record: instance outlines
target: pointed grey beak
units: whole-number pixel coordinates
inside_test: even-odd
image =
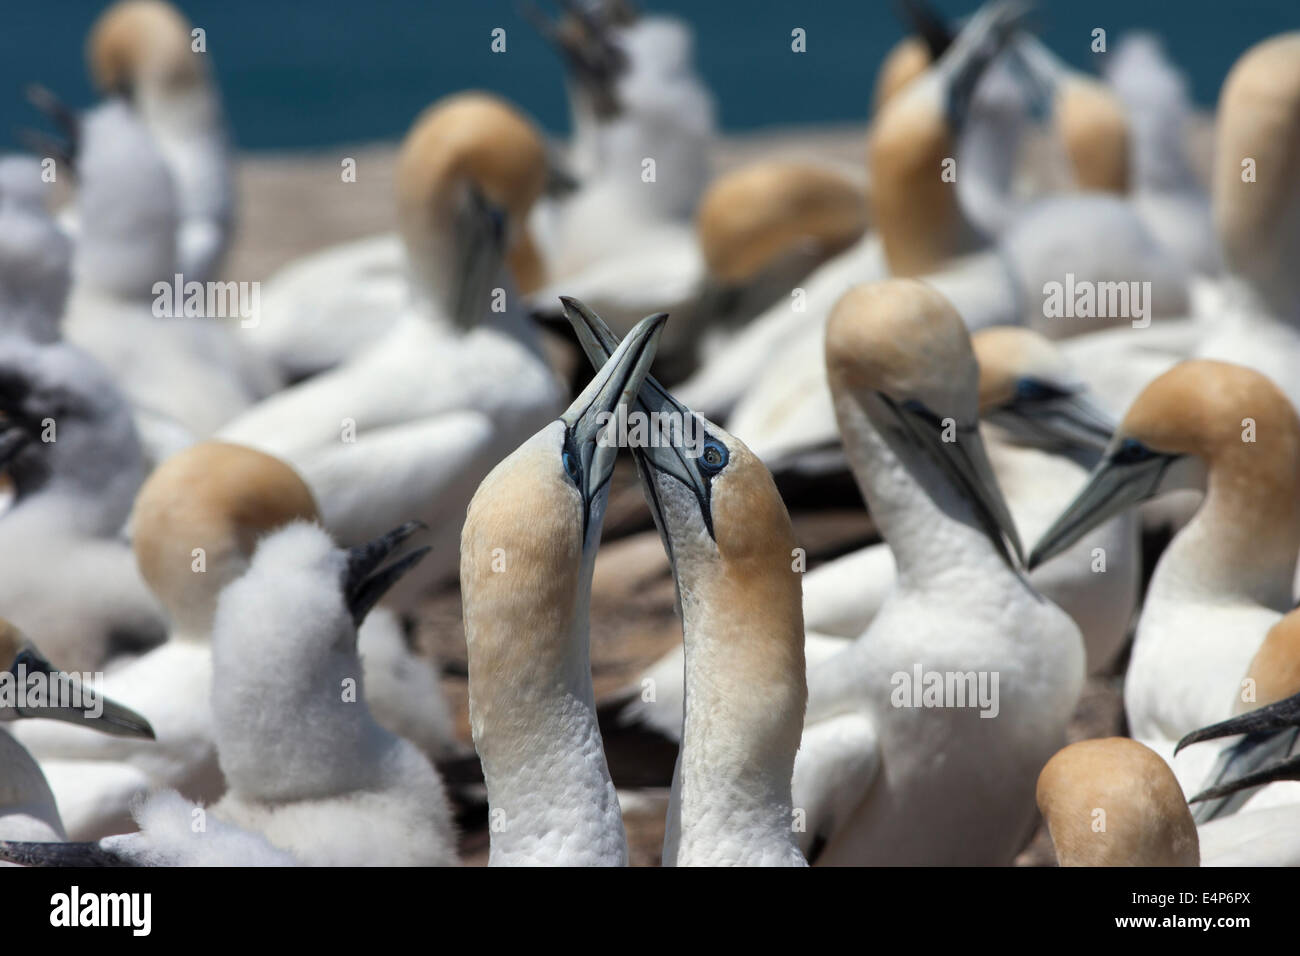
[[[1109,446],[1117,426],[1113,419],[1101,409],[1081,389],[1076,391],[1047,393],[1040,397],[1029,397],[1019,394],[1007,404],[984,415],[989,421],[1004,428],[1018,439],[1027,443],[1047,447],[1061,447],[1102,452]]]
[[[1070,547],[1084,535],[1107,520],[1156,495],[1169,466],[1181,456],[1153,451],[1130,437],[1116,442],[1091,475],[1088,482],[1032,549],[1027,565],[1030,570]]]
[[[627,66],[626,56],[612,38],[604,18],[591,12],[581,2],[562,2],[566,17],[559,23],[550,20],[532,0],[520,0],[518,7],[520,12],[561,57],[572,80],[590,94],[598,115],[608,118],[620,112],[613,84]]]
[[[583,496],[589,519],[591,506],[606,486],[612,474],[618,449],[618,436],[605,428],[614,418],[620,405],[631,408],[652,363],[667,314],[659,313],[641,320],[603,363],[589,384],[560,418],[566,426],[565,464],[578,483]],[[565,300],[566,311],[576,300]]]
[[[976,425],[956,426],[956,441],[943,440],[948,428],[941,419],[918,402],[897,403],[882,393],[877,393],[896,417],[904,433],[923,449],[948,477],[954,487],[971,505],[986,535],[1012,570],[1023,564],[1023,552],[1017,529],[1001,492]]]
[[[477,187],[470,185],[466,191],[465,206],[458,218],[457,252],[459,280],[453,302],[453,319],[460,328],[468,329],[477,325],[489,308],[492,290],[504,261],[507,238],[508,217],[505,210],[489,201]]]
[[[631,409],[647,416],[648,420],[682,424],[680,434],[667,436],[669,440],[654,442],[648,447],[633,447],[633,453],[652,514],[670,555],[672,550],[663,521],[651,470],[667,473],[690,489],[699,501],[706,528],[713,533],[709,488],[696,463],[703,449],[701,439],[705,429],[705,420],[674,398],[653,376],[647,375]],[[576,299],[561,296],[564,312],[590,362],[598,368],[619,348],[619,340],[599,316]]]
[[[999,0],[981,7],[974,15],[935,65],[948,79],[948,112],[950,123],[955,130],[961,130],[965,123],[974,93],[980,79],[988,68],[997,58],[1026,18],[1030,10],[1029,4],[1020,0]]]
[[[1300,734],[1300,693],[1289,698],[1193,732],[1179,741],[1174,754],[1186,746],[1203,741],[1238,735],[1245,735],[1239,743],[1225,751],[1216,765],[1212,778],[1215,783],[1191,798],[1188,802],[1201,803],[1196,815],[1202,822],[1235,808],[1232,795],[1272,782],[1284,780],[1300,780],[1300,754],[1291,753]]]
[[[28,647],[19,653],[10,670],[16,682],[22,683],[28,681],[32,675],[40,674],[51,683],[56,681],[64,684],[76,695],[79,688],[82,707],[35,706],[14,708],[18,718],[44,718],[82,725],[109,735],[155,739],[155,733],[148,721],[138,713],[105,697],[88,688],[75,675],[63,673],[32,648]]]
[[[923,0],[897,0],[895,5],[906,24],[925,41],[932,60],[936,60],[944,54],[953,41],[954,36],[940,12],[936,10]]]
[[[431,551],[429,547],[418,548],[381,570],[384,561],[399,549],[404,542],[418,531],[428,529],[421,521],[410,521],[367,543],[350,549],[343,579],[344,598],[355,626],[359,627],[368,613],[397,581],[418,564]]]

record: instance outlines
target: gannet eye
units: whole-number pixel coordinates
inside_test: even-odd
[[[1111,457],[1116,464],[1136,464],[1154,457],[1154,453],[1139,440],[1132,438],[1125,438]]]
[[[699,460],[703,469],[709,472],[715,473],[721,470],[727,463],[729,456],[726,446],[714,440],[708,440],[705,445]]]
[[[562,461],[564,469],[570,478],[576,483],[579,476],[579,466],[576,457],[568,451],[562,452]]]
[[[1018,401],[1025,401],[1029,402],[1042,401],[1063,397],[1066,393],[1060,389],[1036,379],[1030,378],[1020,378],[1015,385],[1014,397]]]

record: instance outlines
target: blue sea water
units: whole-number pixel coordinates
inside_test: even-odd
[[[306,148],[400,137],[418,111],[441,94],[471,87],[491,89],[520,104],[552,132],[565,133],[568,123],[560,63],[508,0],[186,0],[179,5],[204,30],[239,146],[254,150]],[[720,126],[728,130],[818,122],[855,122],[865,119],[877,65],[903,31],[889,0],[643,0],[642,9],[679,15],[695,25],[698,65],[718,100]],[[1157,31],[1190,78],[1197,102],[1212,107],[1226,72],[1241,51],[1265,36],[1300,26],[1300,0],[1041,0],[1035,15],[1041,37],[1061,56],[1079,68],[1096,70],[1090,47],[1092,29],[1105,28],[1112,45],[1125,30],[1139,28]],[[84,37],[104,0],[4,0],[0,25],[0,143],[13,148],[16,128],[41,122],[20,96],[24,83],[39,80],[77,106],[93,102],[83,60]],[[949,16],[966,15],[977,5],[969,0],[931,0]],[[491,33],[497,26],[506,29],[506,53],[491,52]],[[807,52],[791,51],[791,30],[806,30]]]

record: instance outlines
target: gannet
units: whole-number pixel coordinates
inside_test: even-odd
[[[87,59],[92,79],[103,96],[125,98],[147,127],[175,183],[178,217],[174,228],[177,270],[188,280],[203,282],[217,278],[233,228],[235,200],[234,166],[218,89],[212,78],[207,49],[196,50],[190,24],[175,7],[163,0],[119,0],[99,15],[87,39]]]
[[[1174,760],[1174,743],[1186,734],[1229,716],[1243,676],[1269,628],[1290,608],[1300,534],[1300,418],[1280,390],[1259,372],[1226,363],[1195,360],[1180,363],[1147,386],[1125,415],[1103,459],[1079,493],[1035,545],[1028,561],[1031,569],[1048,560],[1099,523],[1153,496],[1175,489],[1205,489],[1205,497],[1191,521],[1181,529],[1160,558],[1147,590],[1126,675],[1125,708],[1132,736],[1169,760],[1189,795],[1201,785],[1215,753],[1207,748],[1189,749]]]
[[[846,649],[810,667],[808,715],[794,777],[794,806],[806,810],[805,853],[825,863],[1006,863],[1019,850],[1033,822],[1032,787],[1039,769],[1060,743],[1083,680],[1084,652],[1078,629],[1066,614],[1036,593],[1015,565],[1019,539],[995,481],[977,428],[978,372],[965,326],[953,307],[937,292],[917,280],[890,280],[856,287],[835,306],[827,326],[826,363],[850,465],[899,566],[898,582],[869,628]],[[936,674],[941,685],[961,681],[963,707],[892,706],[923,703],[920,683],[932,683]],[[994,673],[1000,682],[997,720],[984,720],[964,695],[971,681],[984,680],[987,699]]]
[[[507,103],[486,94],[465,92],[439,101],[414,123],[397,160],[401,226],[409,260],[410,302],[389,332],[339,367],[272,396],[221,430],[221,437],[283,457],[303,474],[320,506],[325,526],[342,544],[363,542],[404,520],[419,518],[433,530],[433,554],[394,590],[394,600],[405,607],[431,583],[455,575],[455,528],[478,482],[496,462],[559,409],[559,387],[505,268],[505,248],[543,186],[546,174],[545,148],[535,127]]]
[[[1175,251],[1197,274],[1217,275],[1223,264],[1213,226],[1208,193],[1191,165],[1186,138],[1193,109],[1185,76],[1168,58],[1157,35],[1132,31],[1121,36],[1113,51],[1102,60],[1105,79],[1123,103],[1131,145],[1130,174],[1130,198],[1145,223],[1165,248]]]
[[[80,219],[73,260],[74,281],[62,327],[67,340],[88,351],[108,367],[134,404],[148,415],[172,418],[197,438],[205,437],[280,383],[272,371],[243,348],[234,325],[245,320],[239,316],[207,315],[207,301],[217,304],[215,296],[202,295],[204,315],[174,314],[178,292],[183,303],[189,293],[175,287],[179,270],[175,232],[178,209],[170,172],[142,122],[122,100],[111,99],[83,117],[76,201]],[[252,305],[223,294],[226,312]]]
[[[487,786],[491,832],[490,865],[627,865],[628,850],[617,798],[607,767],[597,722],[590,670],[588,620],[591,579],[617,446],[612,436],[601,439],[608,415],[631,402],[649,366],[666,316],[658,313],[638,324],[570,408],[504,459],[482,481],[469,506],[461,541],[461,588],[468,655],[470,724]]]
[[[39,343],[52,343],[60,338],[60,324],[71,279],[71,243],[55,223],[47,205],[48,184],[43,181],[41,163],[33,157],[12,155],[0,157],[0,332],[14,332]]]
[[[788,428],[803,435],[810,426],[809,445],[836,437],[822,357],[825,317],[839,297],[854,284],[892,274],[926,276],[954,299],[972,327],[1015,321],[1022,311],[1015,301],[1015,286],[996,251],[990,251],[962,212],[951,181],[942,181],[945,160],[956,157],[956,142],[971,114],[970,105],[978,80],[1008,40],[1024,11],[1014,3],[994,3],[981,9],[937,62],[887,103],[873,121],[868,141],[869,205],[875,230],[806,277],[796,298],[776,302],[709,359],[675,392],[684,403],[709,419],[726,420],[728,428],[770,464],[776,451],[776,433]]]
[[[316,506],[301,479],[283,463],[255,451],[219,443],[201,443],[167,461],[150,475],[137,496],[132,517],[132,542],[141,574],[164,607],[170,622],[169,641],[105,676],[106,689],[139,710],[152,722],[158,737],[146,747],[125,740],[87,739],[58,727],[20,727],[15,734],[42,763],[73,839],[90,839],[131,828],[130,800],[153,787],[171,787],[194,799],[213,799],[224,786],[216,759],[209,699],[212,670],[210,637],[217,601],[223,588],[243,573],[259,536],[289,521],[315,518]]]
[[[1044,767],[1037,784],[1037,802],[1047,824],[1060,866],[1293,866],[1300,862],[1300,814],[1279,809],[1227,818],[1196,826],[1169,765],[1145,745],[1125,737],[1080,741],[1061,750]]]
[[[402,865],[449,865],[457,863],[451,814],[438,775],[416,747],[379,726],[364,701],[364,675],[358,649],[358,626],[385,590],[426,553],[423,548],[382,566],[419,526],[410,523],[365,546],[342,552],[317,525],[299,521],[269,535],[257,547],[247,571],[221,593],[213,629],[212,718],[220,764],[229,787],[225,796],[203,812],[167,789],[134,812],[142,830],[80,848],[0,845],[0,855],[25,862],[100,863],[114,859],[139,865],[269,865],[291,862],[315,866]],[[177,819],[192,821],[203,818],[203,828],[177,828]]]
[[[1019,532],[1026,539],[1035,541],[1079,489],[1111,435],[1113,423],[1093,405],[1081,380],[1050,342],[1026,328],[994,327],[973,334],[972,343],[979,366],[981,428],[993,469]],[[1097,528],[1070,548],[1070,559],[1037,567],[1028,577],[1036,590],[1071,615],[1083,634],[1089,671],[1098,672],[1111,662],[1124,642],[1137,600],[1140,560],[1137,517],[1126,513]],[[814,633],[851,638],[865,630],[894,583],[895,568],[888,546],[879,543],[821,566],[804,576],[805,625]]]
[[[695,421],[702,430],[697,443],[684,431],[633,449],[647,499],[673,568],[684,640],[684,706],[678,709],[681,749],[671,788],[663,856],[664,865],[807,865],[793,835],[797,825],[789,789],[807,698],[798,577],[791,560],[796,551],[789,517],[770,474],[743,444],[676,401],[648,376],[632,409],[645,416],[666,415],[682,425]],[[604,364],[618,342],[600,317],[577,301],[566,300],[566,313],[593,365]]]
[[[117,655],[139,653],[163,641],[166,633],[160,609],[142,580],[122,531],[137,491],[146,474],[146,463],[128,403],[99,363],[67,343],[37,344],[15,334],[0,336],[0,469],[8,483],[8,500],[0,517],[0,607],[62,666],[80,671],[98,669]]]
[[[129,709],[99,695],[94,688],[86,688],[75,674],[60,671],[41,655],[13,624],[0,618],[0,674],[9,686],[0,700],[0,724],[27,718],[47,718],[101,731],[106,734],[152,739],[154,733],[147,720]],[[37,763],[22,745],[0,727],[0,840],[64,840],[66,835],[54,797]],[[16,696],[20,684],[30,689],[36,687],[31,681],[38,674],[38,681],[61,679],[71,691],[75,683],[95,695],[69,701],[48,700],[35,704],[20,702]]]
[[[1297,225],[1300,197],[1296,176],[1300,173],[1300,33],[1286,33],[1254,45],[1237,60],[1222,87],[1216,125],[1216,142],[1212,186],[1213,215],[1225,263],[1224,297],[1215,314],[1207,317],[1206,333],[1195,354],[1248,366],[1268,375],[1300,409],[1300,391],[1295,372],[1300,359],[1300,283],[1295,264],[1300,258],[1300,230]]]

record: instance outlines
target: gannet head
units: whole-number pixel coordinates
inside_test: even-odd
[[[80,233],[74,249],[74,275],[79,284],[123,298],[152,300],[154,282],[173,280],[176,264],[176,237],[179,209],[175,183],[159,149],[145,125],[123,101],[115,98],[91,110],[83,117],[78,166],[79,185],[77,193]]]
[[[586,639],[586,618],[592,573],[617,445],[600,437],[610,416],[631,402],[651,363],[666,315],[643,318],[564,414],[524,443],[488,473],[472,499],[462,532],[460,574],[469,660],[471,726],[487,773],[494,756],[523,741],[493,732],[509,713],[552,694],[556,685],[590,688]]]
[[[696,234],[711,276],[725,284],[745,284],[800,246],[816,245],[830,255],[857,241],[868,225],[863,191],[841,175],[817,164],[793,161],[767,160],[749,164],[715,178],[705,193],[696,212]]]
[[[356,632],[367,613],[392,585],[430,551],[419,547],[390,563],[384,564],[422,525],[412,521],[369,543],[349,550],[338,548],[323,529],[309,521],[295,521],[261,539],[244,574],[222,590],[212,628],[214,720],[222,770],[233,789],[246,798],[272,802],[320,797],[374,784],[373,763],[381,758],[388,735],[375,723],[366,704]]]
[[[914,472],[925,460],[937,467],[944,483],[968,503],[986,535],[1010,565],[1012,552],[1020,556],[1019,537],[991,468],[978,428],[979,374],[969,335],[954,307],[938,292],[918,280],[896,279],[858,285],[844,294],[833,309],[827,323],[825,349],[827,375],[847,450],[852,455],[856,446],[851,436],[866,428],[875,428]]]
[[[1272,308],[1290,320],[1300,314],[1300,282],[1295,267],[1300,255],[1300,32],[1292,32],[1261,42],[1242,55],[1223,84],[1218,111],[1212,191],[1215,223],[1226,261],[1233,273],[1248,280]],[[1254,175],[1248,176],[1245,164],[1250,159]]]
[[[438,296],[449,316],[465,327],[475,324],[484,313],[506,257],[520,242],[527,214],[547,183],[548,161],[544,140],[533,124],[505,101],[486,93],[470,92],[451,95],[430,106],[412,125],[397,157],[396,184],[399,226],[407,248],[409,265],[417,282]]]
[[[1177,780],[1165,761],[1144,745],[1127,738],[1117,737],[1082,741],[1066,747],[1050,759],[1038,777],[1037,802],[1047,825],[1061,866],[1199,866],[1199,836]]]
[[[1020,442],[1047,448],[1104,449],[1113,435],[1115,423],[1089,399],[1084,382],[1072,369],[1060,350],[1041,334],[1023,327],[997,326],[975,332],[970,339],[979,367],[979,400],[981,416],[999,426]]]
[[[1007,43],[1027,9],[1015,0],[1005,0],[982,7],[930,69],[885,103],[872,125],[868,141],[868,162],[872,178],[871,196],[873,219],[880,233],[891,271],[897,275],[918,275],[935,270],[949,259],[978,248],[982,241],[962,212],[956,192],[956,182],[944,176],[944,164],[958,155],[958,140],[968,118],[976,84]]]
[[[146,473],[131,407],[104,367],[76,348],[60,343],[40,345],[12,334],[0,338],[0,468],[11,477],[18,503],[45,493],[60,493],[66,519],[87,534],[114,534],[125,520],[131,499]]]
[[[87,41],[87,58],[92,80],[101,93],[132,98],[141,87],[171,92],[182,92],[205,82],[207,77],[204,55],[192,50],[191,26],[177,9],[163,0],[119,0],[104,11],[93,25]]]
[[[735,707],[734,715],[713,714],[746,739],[745,753],[757,755],[757,764],[788,759],[791,772],[801,733],[806,700],[804,637],[800,577],[791,564],[796,548],[789,516],[769,471],[744,443],[679,402],[649,376],[630,409],[664,424],[665,431],[644,447],[633,447],[642,485],[674,571],[684,626],[708,639],[717,649],[711,679],[728,688],[733,680],[746,688],[744,693],[724,694],[722,706]],[[575,300],[565,300],[565,312],[591,362],[597,365],[621,346],[597,314]]]
[[[6,698],[15,699],[10,694],[0,695],[0,723],[26,718],[44,718],[79,724],[111,735],[155,739],[155,734],[150,724],[143,716],[99,694],[93,689],[82,684],[79,676],[62,672],[42,656],[15,625],[0,618],[0,677],[12,682],[15,689],[21,684],[29,690],[28,702],[22,706],[8,706]],[[75,687],[80,688],[80,694],[73,692],[70,699],[61,697],[55,686],[57,680],[71,691]],[[35,699],[33,677],[48,689],[39,699],[44,703],[30,703]]]
[[[70,283],[72,244],[56,225],[46,206],[47,191],[51,188],[43,181],[40,161],[33,156],[0,156],[0,310],[8,327],[17,329],[35,341],[45,343],[57,341],[60,336],[59,326]]]
[[[281,460],[252,449],[217,441],[205,441],[176,454],[155,469],[138,492],[132,517],[132,542],[141,574],[167,611],[175,629],[188,635],[208,636],[221,590],[244,573],[259,538],[289,522],[318,520],[318,512],[310,490],[294,470]]]
[[[913,33],[896,43],[884,59],[878,71],[873,99],[873,112],[878,112],[884,104],[914,79],[925,72],[933,62],[944,54],[954,39],[952,31],[939,12],[920,0],[905,0],[895,6],[909,23]]]
[[[1254,485],[1250,495],[1255,512],[1275,514],[1278,528],[1293,526],[1292,504],[1300,487],[1300,419],[1284,394],[1265,375],[1244,367],[1216,361],[1197,360],[1180,363],[1150,383],[1130,407],[1087,484],[1035,546],[1028,564],[1032,568],[1067,548],[1088,531],[1134,505],[1169,490],[1207,487],[1213,494],[1217,485],[1225,495],[1244,491],[1242,481]]]

